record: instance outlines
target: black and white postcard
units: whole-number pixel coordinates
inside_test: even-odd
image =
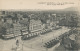
[[[80,51],[80,0],[0,0],[0,51]]]

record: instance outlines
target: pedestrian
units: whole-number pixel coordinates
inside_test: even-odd
[[[16,44],[18,48],[19,45],[19,40],[16,40]]]

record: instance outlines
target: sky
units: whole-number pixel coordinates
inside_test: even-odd
[[[78,7],[80,5],[80,1],[78,0],[0,0],[0,9],[5,10],[12,10],[10,9],[17,10],[39,10],[37,9],[42,10],[51,10],[58,9],[62,9],[70,7]],[[64,5],[61,5],[62,4]]]

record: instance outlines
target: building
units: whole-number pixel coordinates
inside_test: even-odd
[[[23,18],[23,19],[19,21],[19,22],[21,26],[21,31],[23,35],[26,34],[28,34],[28,19],[27,18]]]
[[[6,22],[2,25],[6,28],[6,35],[14,34],[13,24],[11,24]]]
[[[40,20],[36,20],[32,19],[31,21],[30,19],[30,23],[29,30],[32,32],[38,31],[43,29],[42,26],[42,22]]]
[[[13,32],[14,30],[14,35],[17,36],[21,35],[21,31],[20,33],[21,28],[21,24],[17,23],[18,24],[13,24],[14,26],[13,30],[14,28]]]

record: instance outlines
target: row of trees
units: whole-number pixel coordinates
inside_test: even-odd
[[[67,26],[67,27],[77,27],[77,24],[78,24],[78,18],[76,17],[76,18],[72,17],[70,19],[69,18],[67,19],[64,18],[64,19],[60,20],[59,23],[60,26]],[[68,19],[69,19],[69,20]]]

